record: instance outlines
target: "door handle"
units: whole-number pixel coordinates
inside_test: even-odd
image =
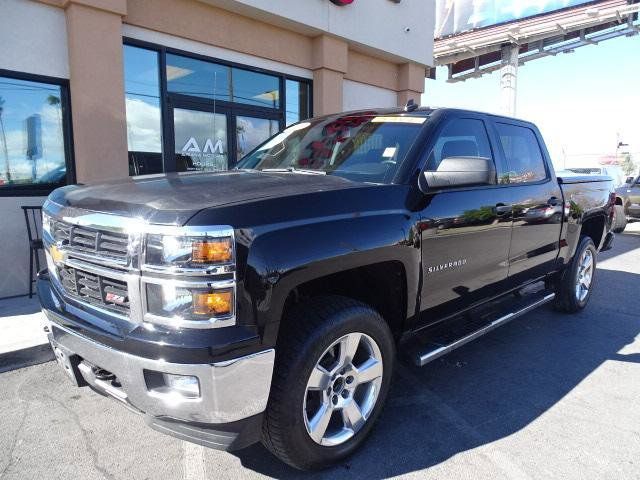
[[[554,196],[550,198],[547,203],[551,206],[555,206],[559,205],[560,201],[557,197]]]
[[[508,204],[501,203],[497,203],[495,207],[495,211],[497,215],[503,215],[512,211],[512,205]]]

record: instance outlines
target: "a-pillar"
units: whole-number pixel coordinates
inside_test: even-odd
[[[397,98],[398,106],[405,106],[411,98],[416,104],[420,104],[421,95],[424,91],[425,79],[425,67],[415,63],[406,63],[398,66],[398,89]]]
[[[507,45],[502,48],[501,55],[500,81],[501,95],[501,103],[502,111],[505,115],[516,116],[517,96],[517,81],[518,63],[519,49],[518,45]]]
[[[348,64],[348,44],[342,40],[326,35],[320,35],[313,40],[313,91],[314,115],[324,115],[343,111],[343,83]]]
[[[71,97],[76,174],[78,182],[100,181],[128,176],[128,168],[123,69],[122,16],[126,15],[126,0],[69,0],[65,2],[70,74],[70,93]]]

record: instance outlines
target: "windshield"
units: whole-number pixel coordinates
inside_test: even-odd
[[[237,168],[287,172],[305,174],[322,174],[335,175],[357,181],[376,183],[390,183],[399,167],[405,158],[427,117],[392,115],[379,115],[373,114],[349,115],[300,123],[289,127],[266,142],[242,159]]]

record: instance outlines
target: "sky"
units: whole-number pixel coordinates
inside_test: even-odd
[[[636,163],[640,163],[640,35],[613,39],[576,49],[574,53],[551,56],[530,62],[518,68],[518,80],[517,117],[532,121],[541,129],[556,168],[594,165],[599,157],[614,154],[618,136],[622,142],[627,143]],[[436,80],[426,80],[425,91],[422,97],[422,104],[428,106],[455,107],[500,113],[500,97],[499,72],[457,83],[447,83],[447,67],[438,67]]]

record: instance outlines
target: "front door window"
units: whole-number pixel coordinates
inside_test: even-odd
[[[174,122],[176,165],[176,171],[220,171],[227,170],[229,165],[227,133],[227,118],[225,114],[179,108],[174,108]]]

